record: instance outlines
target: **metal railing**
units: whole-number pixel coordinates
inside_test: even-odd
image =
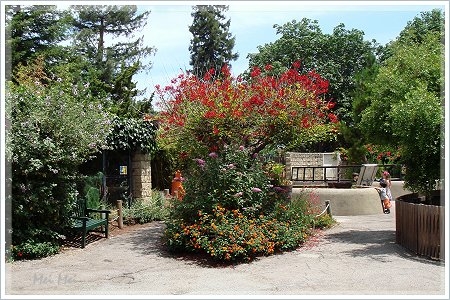
[[[295,166],[291,168],[290,180],[294,182],[326,183],[331,182],[356,182],[360,172],[362,165],[340,165],[336,166]],[[389,164],[382,164],[377,166],[381,170],[387,170],[390,172],[392,180],[402,180],[401,165]]]
[[[341,165],[339,166],[303,166],[291,167],[291,181],[312,182],[321,182],[321,183],[330,181],[335,182],[349,182],[354,181],[355,174],[359,174],[362,165]]]

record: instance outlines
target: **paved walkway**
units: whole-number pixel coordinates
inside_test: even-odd
[[[139,295],[144,295],[162,298],[167,297],[193,298],[201,296],[208,298],[216,296],[234,298],[262,295],[277,298],[284,296],[292,298],[302,298],[312,295],[357,295],[362,298],[372,295],[393,298],[403,295],[421,295],[420,299],[430,297],[448,300],[448,272],[444,263],[418,257],[410,253],[395,243],[395,201],[390,215],[336,216],[338,223],[295,251],[261,258],[251,263],[225,267],[215,267],[184,257],[176,257],[167,253],[161,245],[160,239],[164,225],[160,222],[154,222],[134,231],[93,242],[84,249],[71,249],[55,256],[35,261],[23,261],[6,264],[6,298],[10,295],[92,295],[116,295],[123,299]]]

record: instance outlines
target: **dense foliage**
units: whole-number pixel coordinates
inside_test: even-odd
[[[131,118],[135,117],[140,105],[137,100],[144,92],[137,89],[136,83],[133,79],[134,75],[151,67],[151,63],[143,62],[147,57],[156,51],[153,47],[143,46],[143,36],[139,37],[138,33],[145,25],[150,12],[138,13],[137,6],[129,5],[120,6],[114,5],[75,5],[66,10],[58,10],[56,6],[38,5],[11,5],[6,7],[6,48],[7,78],[14,74],[20,64],[27,65],[39,56],[43,57],[46,63],[46,73],[58,74],[60,68],[70,68],[73,73],[72,80],[74,84],[80,81],[89,83],[92,95],[102,100],[102,105],[111,112],[121,117]]]
[[[332,99],[335,103],[334,111],[343,123],[352,123],[351,109],[352,105],[352,95],[355,85],[355,75],[359,72],[375,63],[375,56],[378,45],[373,41],[371,42],[364,40],[364,32],[356,29],[347,30],[342,23],[335,27],[331,34],[324,34],[320,28],[317,20],[304,18],[300,21],[293,20],[282,25],[274,25],[276,32],[280,37],[275,41],[258,47],[258,53],[248,54],[250,69],[254,66],[262,67],[270,63],[273,67],[269,74],[280,74],[289,68],[294,61],[301,60],[300,73],[314,71],[330,83],[326,98]]]
[[[123,150],[138,151],[151,154],[155,152],[157,148],[156,141],[156,133],[157,127],[153,121],[149,118],[127,118],[123,119],[116,117],[112,120],[113,129],[108,138],[108,148],[111,150]]]
[[[158,90],[161,99],[160,144],[176,152],[182,160],[188,163],[189,159],[215,151],[221,151],[225,145],[243,145],[254,153],[258,153],[269,145],[286,145],[303,135],[311,137],[320,132],[333,132],[338,118],[328,110],[335,105],[322,99],[328,88],[328,82],[312,71],[305,74],[298,73],[298,61],[295,66],[278,77],[263,75],[259,68],[253,69],[251,81],[244,81],[239,76],[237,79],[232,77],[226,65],[222,69],[222,78],[212,81],[200,79],[194,76],[179,75],[174,85]],[[206,77],[214,74],[213,69]],[[269,64],[265,69],[271,69]]]
[[[145,201],[141,200],[133,201],[130,207],[123,207],[123,223],[129,225],[136,224],[142,224],[150,222],[157,220],[165,220],[168,214],[167,201],[160,191],[156,190],[152,190],[151,197]]]
[[[25,6],[21,5],[5,5],[6,21],[6,26],[5,30],[6,36],[5,41],[6,59],[5,63],[6,79],[11,80],[12,71],[21,65],[26,66],[38,57],[45,55],[47,66],[56,64],[67,55],[64,47],[59,44],[68,37],[69,19],[68,14],[57,10],[56,6],[46,5]]]
[[[85,59],[90,63],[81,67],[81,71],[90,77],[90,82],[95,93],[107,100],[104,104],[112,112],[122,117],[129,117],[129,111],[137,96],[141,96],[142,92],[137,89],[132,77],[139,72],[149,68],[151,64],[145,65],[142,61],[156,50],[148,46],[143,46],[143,36],[138,37],[138,33],[145,25],[150,11],[138,13],[136,5],[74,5],[69,8],[72,17],[73,43],[72,51],[74,55]]]
[[[401,34],[399,39],[390,45],[390,55],[379,69],[378,73],[372,82],[367,84],[367,108],[362,111],[359,127],[369,141],[375,144],[385,144],[401,148],[401,158],[399,162],[405,165],[406,169],[405,181],[408,188],[414,191],[427,193],[433,188],[435,181],[441,178],[441,156],[444,134],[443,126],[444,122],[444,101],[442,91],[444,84],[443,67],[444,59],[444,46],[442,37],[443,15],[436,11],[422,14],[421,18],[417,18],[410,23]],[[428,22],[432,22],[427,26],[423,26]]]
[[[11,165],[11,172],[7,177],[7,182],[11,192],[7,198],[7,203],[11,205],[13,255],[23,258],[34,258],[56,251],[59,236],[67,223],[74,201],[77,196],[77,166],[106,147],[106,137],[111,131],[110,117],[103,109],[99,101],[91,96],[88,85],[82,82],[73,85],[69,74],[65,73],[56,78],[46,77],[42,60],[38,60],[36,64],[18,69],[16,80],[20,85],[9,83],[6,95],[6,116],[9,126],[6,131],[6,148],[7,160]],[[24,251],[34,247],[36,251]]]

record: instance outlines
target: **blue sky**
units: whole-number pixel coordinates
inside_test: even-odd
[[[190,69],[189,61],[190,54],[188,49],[192,36],[188,29],[193,21],[191,14],[193,5],[205,4],[210,5],[220,4],[230,6],[225,16],[231,20],[230,33],[236,37],[234,51],[239,53],[239,60],[232,62],[232,74],[236,76],[248,68],[247,53],[257,53],[257,46],[273,42],[280,38],[275,34],[274,24],[282,25],[293,20],[301,21],[302,17],[317,21],[323,33],[331,33],[336,26],[343,22],[347,30],[356,29],[362,30],[366,41],[374,39],[381,44],[385,44],[395,39],[407,23],[422,12],[438,8],[445,10],[448,16],[448,1],[442,1],[197,1],[101,1],[2,1],[2,4],[9,2],[32,5],[43,4],[55,4],[62,8],[66,8],[70,5],[137,5],[140,12],[150,9],[150,14],[145,27],[135,35],[144,36],[144,45],[157,48],[156,54],[148,57],[146,63],[152,62],[153,66],[150,71],[140,73],[133,78],[137,83],[138,89],[146,89],[145,97],[149,97],[153,91],[155,85],[165,86],[174,78],[186,69]],[[118,42],[107,38],[106,42]]]
[[[144,36],[145,45],[157,47],[157,53],[149,58],[154,65],[148,73],[142,73],[135,77],[140,89],[147,88],[147,97],[152,92],[155,85],[165,86],[183,70],[190,69],[189,62],[190,55],[188,49],[192,36],[188,29],[194,19],[191,17],[192,5],[201,4],[224,4],[229,5],[229,9],[226,13],[227,19],[231,19],[230,33],[236,37],[234,51],[239,53],[239,60],[232,62],[232,73],[236,76],[244,71],[248,66],[247,54],[257,52],[257,46],[276,41],[280,37],[275,34],[274,24],[282,25],[295,19],[299,21],[303,18],[308,18],[317,21],[323,33],[331,33],[334,28],[342,22],[348,30],[355,28],[363,31],[366,40],[374,39],[381,44],[385,44],[395,39],[407,23],[424,11],[429,11],[436,7],[445,10],[445,1],[298,1],[173,1],[155,2],[148,1],[134,3],[140,5],[139,9],[151,11],[147,25],[141,32]]]

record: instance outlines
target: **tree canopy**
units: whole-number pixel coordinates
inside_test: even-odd
[[[313,70],[329,81],[330,85],[327,97],[337,103],[334,109],[340,120],[346,123],[352,123],[351,109],[352,101],[352,95],[355,85],[355,75],[365,68],[374,64],[375,50],[377,46],[375,41],[364,41],[364,32],[356,29],[347,30],[344,24],[337,25],[331,34],[323,33],[317,20],[311,20],[305,17],[299,22],[294,20],[283,25],[276,24],[273,26],[280,37],[274,42],[258,47],[258,53],[252,53],[248,54],[250,70],[253,66],[263,66],[270,63],[274,68],[271,74],[278,74],[286,70],[295,61],[301,61],[300,72],[307,72]]]
[[[156,51],[153,47],[143,46],[143,37],[134,38],[137,31],[141,30],[145,24],[150,12],[137,13],[137,7],[133,5],[117,6],[96,5],[92,6],[71,6],[71,13],[73,17],[73,45],[72,49],[77,57],[83,57],[89,63],[81,70],[90,77],[90,81],[97,93],[109,99],[110,103],[105,103],[115,114],[129,117],[133,102],[142,92],[137,89],[132,77],[140,71],[151,67],[151,64],[143,65],[143,59]]]
[[[359,127],[367,140],[375,143],[401,146],[402,161],[407,169],[405,178],[406,184],[411,190],[422,192],[430,191],[435,180],[440,179],[441,143],[443,136],[444,106],[444,96],[442,90],[444,83],[444,76],[442,67],[444,62],[444,47],[441,30],[434,30],[442,26],[424,26],[430,22],[435,23],[436,19],[432,18],[437,12],[422,13],[422,18],[417,18],[407,26],[398,39],[389,46],[389,56],[383,63],[373,81],[367,84],[368,91],[366,100],[368,105],[362,112]],[[417,31],[418,24],[424,25],[419,27],[430,30]],[[441,14],[441,25],[445,22]]]
[[[58,64],[65,54],[65,48],[58,44],[68,38],[69,20],[67,13],[58,11],[56,6],[46,5],[25,6],[15,5],[6,5],[6,36],[5,40],[6,58],[5,64],[6,68],[6,78],[11,80],[13,72],[21,65],[26,66],[40,55],[44,55],[48,65]]]

